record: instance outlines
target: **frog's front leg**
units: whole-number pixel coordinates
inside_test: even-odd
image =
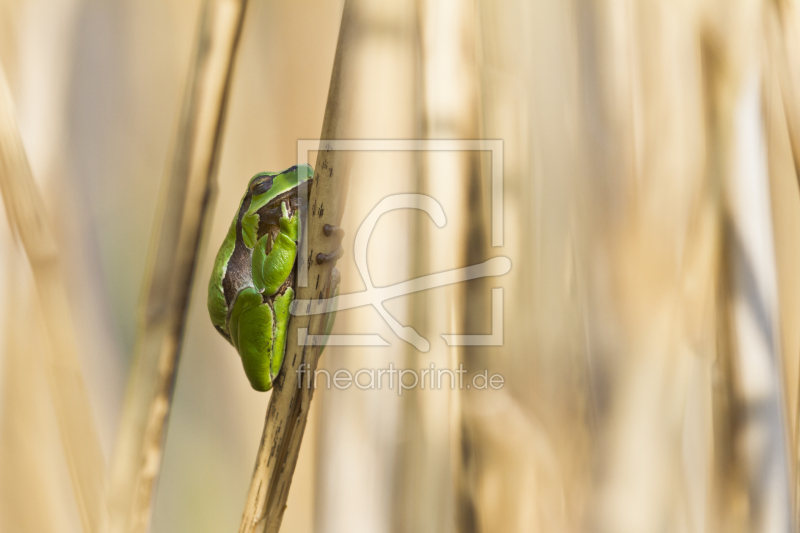
[[[252,265],[253,281],[257,289],[267,296],[272,296],[283,286],[293,271],[297,250],[297,240],[298,220],[296,212],[290,218],[285,203],[281,206],[283,215],[280,220],[280,230],[273,242],[270,234],[264,235],[258,242],[253,252]]]

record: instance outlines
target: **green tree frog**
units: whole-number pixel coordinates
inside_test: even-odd
[[[238,350],[247,377],[254,389],[260,391],[270,390],[280,371],[284,357],[290,306],[294,298],[295,268],[300,221],[298,215],[300,185],[314,178],[313,169],[308,165],[300,165],[275,173],[264,172],[255,175],[250,181],[226,236],[217,254],[209,284],[207,305],[213,326]],[[341,255],[340,250],[330,255],[318,254],[317,262],[336,259]],[[338,228],[326,225],[325,234],[342,234]],[[325,330],[329,333],[333,318],[331,312]],[[338,272],[334,272],[333,284],[338,282]]]

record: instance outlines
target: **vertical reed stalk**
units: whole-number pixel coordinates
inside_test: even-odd
[[[73,326],[55,239],[46,212],[43,200],[35,184],[14,117],[13,105],[2,68],[0,66],[0,190],[11,227],[21,243],[28,257],[38,293],[49,345],[46,350],[45,372],[52,397],[79,514],[85,532],[101,532],[105,530],[105,464],[78,358]]]
[[[771,64],[773,76],[777,81],[781,102],[781,109],[776,111],[784,113],[796,178],[800,184],[800,91],[800,35],[797,30],[800,22],[800,8],[792,2],[778,0],[766,3],[765,14],[766,21],[764,33],[767,44],[766,60]],[[800,522],[800,444],[798,433],[800,429],[800,394],[795,406],[795,428],[790,440],[793,444],[794,478],[793,514],[796,526]],[[792,399],[787,395],[787,403]]]
[[[245,16],[246,0],[206,0],[203,6],[194,59],[189,73],[177,137],[158,212],[146,275],[138,336],[112,468],[110,500],[111,531],[146,532],[150,518],[154,487],[160,468],[162,450],[191,287],[203,229],[210,202],[218,160],[232,71]]]
[[[299,346],[298,341],[298,330],[305,327],[310,335],[322,333],[325,315],[309,316],[290,317],[283,369],[275,384],[268,407],[262,437],[239,531],[243,533],[268,532],[273,533],[279,531],[300,449],[314,389],[312,376],[317,366],[320,351],[319,346]],[[308,240],[309,259],[320,253],[330,253],[335,245],[329,237],[324,236],[322,229],[325,224],[340,225],[344,210],[349,178],[349,154],[343,151],[329,151],[320,146],[315,169],[331,169],[330,174],[317,172],[311,190],[308,205],[324,205],[325,209],[317,212],[309,211],[307,236]],[[347,85],[351,82],[351,65],[348,58],[355,21],[351,10],[352,3],[348,2],[344,7],[321,135],[322,139],[341,139],[348,117],[347,95],[352,94]],[[332,266],[331,262],[319,265],[314,261],[309,261],[308,287],[297,287],[297,300],[323,299],[329,297]]]

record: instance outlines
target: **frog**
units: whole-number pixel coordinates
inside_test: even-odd
[[[287,327],[296,287],[296,268],[300,227],[299,207],[301,190],[307,195],[315,176],[313,168],[308,164],[293,166],[279,172],[259,172],[251,178],[227,233],[217,253],[208,286],[207,306],[212,325],[238,352],[251,387],[257,391],[270,391],[280,373],[286,350]],[[341,228],[326,224],[323,229],[326,236],[335,235],[339,237],[338,247],[332,254],[317,254],[317,262],[336,261],[341,255]],[[340,275],[335,266],[332,273],[331,292],[337,294]],[[330,333],[336,313],[328,313],[324,329],[326,335]]]

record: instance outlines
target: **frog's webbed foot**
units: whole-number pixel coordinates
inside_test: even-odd
[[[316,259],[317,264],[322,264],[331,261],[335,262],[342,257],[344,252],[341,244],[344,234],[344,230],[340,227],[334,226],[326,223],[323,227],[323,233],[330,238],[332,236],[337,239],[337,245],[334,251],[328,254],[318,253]]]
[[[316,259],[317,264],[322,264],[331,261],[336,261],[343,256],[343,249],[340,244],[336,250],[328,254],[318,253]]]
[[[323,232],[326,236],[330,236],[334,235],[341,241],[344,235],[344,230],[340,227],[334,226],[326,223],[323,227]]]

